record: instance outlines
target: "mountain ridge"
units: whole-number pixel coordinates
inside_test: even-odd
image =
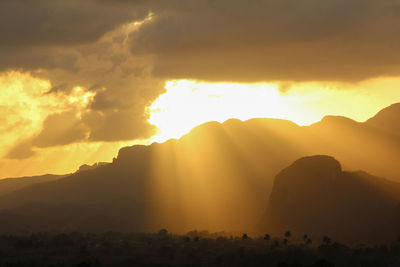
[[[176,232],[183,232],[195,229],[243,231],[256,224],[265,212],[265,206],[273,189],[274,176],[296,160],[308,155],[330,155],[339,160],[346,170],[363,170],[376,176],[395,180],[400,178],[400,171],[397,167],[400,156],[400,140],[379,131],[372,130],[363,123],[351,123],[352,127],[344,126],[340,123],[325,123],[308,126],[300,126],[286,120],[258,118],[243,122],[239,120],[229,120],[224,123],[213,122],[199,126],[180,139],[172,139],[162,143],[154,143],[148,146],[138,145],[122,148],[112,163],[90,170],[75,173],[58,181],[50,182],[28,187],[0,197],[0,209],[11,211],[28,218],[21,222],[38,221],[37,228],[44,227],[43,218],[64,217],[63,210],[70,210],[65,221],[57,221],[53,227],[64,228],[66,224],[70,228],[87,230],[92,224],[90,218],[103,217],[110,217],[115,219],[100,221],[96,229],[134,231],[154,231],[163,227]],[[394,195],[397,191],[386,186],[382,187],[386,194]],[[376,184],[376,178],[371,178],[371,184]],[[76,208],[68,209],[68,205]]]
[[[383,241],[388,240],[400,230],[396,223],[395,218],[399,218],[399,199],[393,199],[384,188],[396,186],[396,195],[400,194],[400,184],[393,182],[383,185],[384,181],[376,177],[372,178],[376,184],[374,185],[358,172],[350,172],[342,170],[338,161],[332,157],[324,156],[312,156],[299,159],[279,173],[276,177],[262,226],[273,233],[279,233],[290,229],[299,235],[310,234],[322,236],[327,235],[343,241],[367,241],[376,240]]]

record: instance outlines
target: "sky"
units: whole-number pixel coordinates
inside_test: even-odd
[[[329,114],[346,116],[358,121],[365,121],[386,106],[400,101],[400,34],[400,3],[395,0],[300,0],[85,0],[2,0],[0,4],[0,172],[0,178],[51,173],[66,173],[75,171],[80,165],[112,160],[118,153],[119,148],[137,143],[146,144],[178,138],[200,123],[213,120],[222,122],[230,118],[249,119],[255,117],[271,117],[291,120],[300,125],[309,125]]]

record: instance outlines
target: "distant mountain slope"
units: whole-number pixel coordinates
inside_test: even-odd
[[[27,188],[0,198],[0,208],[16,211],[20,214],[42,214],[51,218],[65,215],[66,205],[76,206],[75,210],[71,210],[68,220],[58,222],[60,227],[71,225],[77,228],[88,226],[83,222],[97,216],[113,216],[115,220],[111,226],[105,220],[98,222],[98,227],[103,224],[103,229],[112,229],[115,223],[120,221],[119,229],[133,230],[156,230],[163,227],[180,232],[196,229],[223,230],[233,230],[244,229],[256,223],[265,210],[265,206],[272,183],[272,178],[278,169],[289,163],[290,158],[295,158],[301,155],[301,150],[286,142],[288,133],[281,133],[276,125],[284,124],[299,130],[295,124],[278,120],[257,119],[247,122],[251,127],[243,127],[243,122],[234,119],[223,124],[211,123],[199,127],[180,140],[171,140],[165,143],[148,146],[138,146],[123,148],[113,163],[96,169],[76,173],[64,179]]]
[[[379,130],[386,132],[386,133],[395,135],[400,136],[400,103],[396,103],[382,110],[375,116],[367,121],[366,123],[369,127],[373,127]]]
[[[92,165],[84,164],[80,166],[76,172],[80,172],[85,171],[92,170],[102,166],[110,164],[107,162],[97,162],[99,163],[95,163]]]
[[[56,228],[81,229],[90,229],[95,226],[99,229],[106,230],[147,231],[167,228],[172,231],[183,232],[195,229],[246,231],[254,226],[264,214],[276,174],[298,158],[310,155],[331,155],[340,160],[345,168],[351,170],[364,170],[370,173],[393,180],[400,179],[400,139],[394,134],[372,127],[369,122],[359,123],[347,118],[328,116],[320,122],[310,126],[301,127],[289,121],[274,119],[252,119],[244,122],[237,120],[229,120],[224,123],[210,122],[199,126],[178,140],[170,140],[162,144],[155,143],[149,146],[135,146],[122,148],[113,163],[79,172],[59,180],[30,186],[4,196],[0,198],[0,208],[19,216],[26,216],[31,219],[19,220],[19,224],[11,224],[23,227],[22,222],[32,226],[35,220],[37,229],[46,228],[49,222],[57,218],[52,225]],[[369,181],[373,187],[384,187],[385,193],[395,197],[397,185],[385,186],[372,177]],[[394,114],[399,113],[395,105],[384,111]],[[379,113],[375,119],[375,125],[382,120],[381,125],[386,125]],[[368,175],[360,173],[367,180]],[[104,218],[99,221],[92,218]]]
[[[9,178],[1,179],[0,182],[0,196],[19,190],[25,187],[26,187],[39,183],[53,181],[64,177],[67,175],[53,175],[47,174],[45,175],[28,177],[14,178]]]
[[[304,129],[306,133],[305,142],[309,148],[313,150],[311,154],[326,154],[331,155],[340,160],[346,168],[355,170],[362,169],[372,174],[385,177],[394,180],[400,181],[400,170],[399,166],[400,156],[400,112],[399,108],[400,104],[396,104],[385,109],[369,120],[363,123],[359,123],[347,118],[343,117],[328,116],[319,122]]]
[[[330,156],[314,156],[299,159],[283,170],[276,176],[267,211],[263,225],[264,229],[274,233],[281,233],[290,230],[300,235],[306,234],[310,235],[327,235],[342,240],[378,240],[383,241],[393,239],[400,227],[396,223],[395,217],[399,217],[398,210],[400,191],[400,184],[375,177],[359,172],[348,172],[342,171],[340,163]]]

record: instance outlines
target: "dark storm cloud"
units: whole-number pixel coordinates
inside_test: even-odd
[[[84,0],[5,0],[0,2],[0,71],[14,69],[31,72],[35,76],[50,80],[52,87],[48,93],[67,97],[74,87],[79,86],[91,91],[96,96],[87,108],[79,111],[80,118],[77,110],[68,111],[63,113],[50,115],[44,122],[42,132],[29,142],[25,141],[17,145],[18,151],[29,151],[34,147],[45,147],[61,145],[84,141],[111,141],[130,140],[150,137],[154,131],[154,127],[148,123],[145,109],[164,90],[161,81],[150,76],[150,63],[146,56],[132,56],[126,44],[128,30],[120,28],[125,24],[143,20],[150,11],[145,1],[139,0]],[[29,153],[19,153],[24,156],[29,156]],[[18,153],[10,153],[10,157]]]
[[[2,0],[0,3],[0,22],[1,46],[18,46],[47,45],[63,45],[80,44],[92,42],[100,38],[104,33],[109,31],[124,23],[142,19],[147,15],[147,11],[136,4],[139,1],[126,1],[126,6],[122,6],[120,1],[112,2],[113,1],[79,0]]]
[[[79,58],[77,51],[65,50],[66,47],[90,45],[112,30],[126,23],[143,20],[148,14],[148,8],[141,4],[141,0],[122,1],[100,0],[1,0],[0,5],[0,70],[15,69],[27,70],[29,71],[41,68],[48,69],[56,69],[56,68],[73,70]]]
[[[74,118],[80,121],[80,124],[74,124],[74,128],[82,124],[87,128],[87,137],[84,141],[117,141],[149,138],[154,132],[154,127],[147,122],[148,117],[144,110],[164,91],[162,81],[150,76],[149,63],[144,58],[131,56],[125,45],[123,39],[117,41],[112,38],[106,38],[105,40],[77,49],[70,49],[79,56],[74,67],[43,70],[36,75],[51,80],[53,86],[49,93],[60,94],[71,92],[74,86],[81,86],[95,94],[94,98],[87,108],[81,111],[81,118]],[[64,144],[61,139],[56,138],[51,145],[56,145],[57,139],[59,145]],[[55,123],[47,128],[58,128]],[[73,137],[66,133],[65,139]],[[50,135],[42,140],[51,139]],[[62,52],[65,53],[67,49]]]
[[[189,78],[209,80],[252,81],[275,80],[329,80],[352,81],[365,79],[382,75],[398,75],[400,71],[400,34],[400,2],[393,0],[374,1],[370,0],[254,0],[171,0],[157,3],[153,8],[154,20],[145,25],[131,36],[131,51],[137,55],[152,55],[156,58],[154,74],[164,78]]]

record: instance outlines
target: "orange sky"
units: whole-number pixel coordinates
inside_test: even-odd
[[[372,5],[366,0],[252,1],[230,0],[106,1],[63,1],[45,0],[26,5],[25,1],[0,0],[0,17],[4,20],[0,27],[0,123],[0,177],[73,172],[83,163],[90,164],[100,161],[111,161],[121,147],[138,143],[146,144],[179,137],[198,124],[212,120],[223,121],[230,118],[248,119],[255,117],[271,117],[291,120],[301,125],[311,124],[326,115],[343,115],[358,121],[365,121],[386,106],[400,101],[400,42],[397,30],[400,22],[395,1],[378,1]]]
[[[46,117],[50,114],[74,110],[78,116],[89,106],[95,96],[84,88],[77,87],[68,94],[46,94],[50,87],[50,82],[43,79],[35,78],[27,73],[9,72],[0,76],[0,106],[3,116],[0,130],[2,147],[0,165],[1,177],[33,175],[45,173],[66,173],[75,171],[81,164],[91,164],[101,161],[111,161],[121,147],[138,143],[147,144],[154,141],[162,142],[170,138],[178,138],[195,126],[211,120],[222,122],[230,118],[245,120],[255,117],[268,117],[292,120],[300,125],[307,125],[316,122],[326,115],[343,115],[358,121],[364,121],[374,115],[381,109],[400,100],[400,78],[380,78],[357,83],[299,83],[285,84],[285,92],[280,83],[211,83],[182,80],[168,81],[165,86],[166,92],[148,107],[149,121],[159,129],[151,138],[113,142],[95,142],[83,141],[71,144],[46,147],[34,147],[29,157],[18,159],[7,159],[7,153],[18,144],[40,133]],[[61,124],[68,123],[61,120]]]

